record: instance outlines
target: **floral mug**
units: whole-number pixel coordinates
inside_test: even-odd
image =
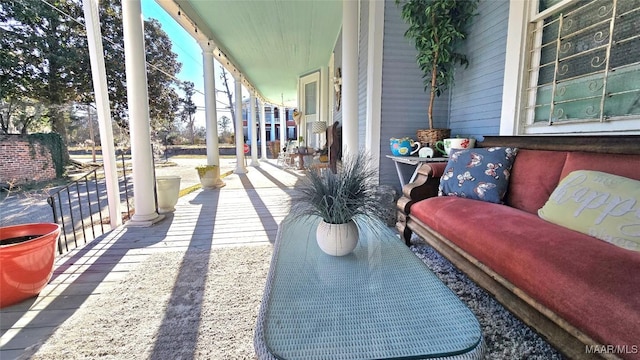
[[[407,137],[403,138],[390,138],[390,145],[391,151],[394,156],[407,156],[415,154],[420,149],[421,145],[420,143],[415,141],[410,138]]]
[[[441,141],[436,142],[436,148],[446,156],[450,156],[449,155],[452,149],[464,149],[473,148],[475,145],[475,139],[471,138],[448,138]]]

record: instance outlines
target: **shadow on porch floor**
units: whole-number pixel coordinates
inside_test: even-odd
[[[164,220],[149,228],[138,228],[122,226],[101,237],[84,247],[58,257],[53,276],[49,284],[38,297],[4,309],[0,313],[0,359],[13,359],[20,356],[29,347],[47,340],[61,324],[75,313],[90,298],[109,291],[116,284],[151,255],[161,252],[184,252],[193,251],[206,254],[216,247],[274,243],[279,222],[287,215],[291,190],[303,173],[277,168],[272,161],[264,162],[260,168],[248,167],[248,173],[244,175],[231,174],[225,178],[226,186],[218,190],[199,190],[180,198],[174,213],[167,216]]]

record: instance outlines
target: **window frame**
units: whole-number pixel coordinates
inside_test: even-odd
[[[500,127],[500,135],[529,135],[581,133],[586,134],[640,134],[640,116],[601,122],[571,122],[563,123],[557,122],[552,125],[547,123],[534,123],[528,117],[526,105],[530,103],[527,92],[527,86],[530,82],[527,65],[531,59],[529,55],[533,40],[529,40],[529,35],[536,23],[553,13],[573,4],[577,0],[563,0],[542,12],[538,12],[539,1],[532,1],[510,0],[503,92],[503,96]]]

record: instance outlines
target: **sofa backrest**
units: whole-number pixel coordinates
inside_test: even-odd
[[[624,135],[618,136],[610,135],[608,136],[486,136],[483,141],[478,143],[479,147],[507,146],[516,147],[520,150],[512,167],[509,188],[504,201],[508,205],[535,214],[546,202],[553,191],[561,180],[574,170],[591,170],[600,171],[633,179],[640,180],[640,135]]]
[[[512,167],[508,190],[505,199],[505,204],[535,214],[545,203],[561,179],[562,171],[567,156],[567,152],[561,151],[551,151],[520,149]]]
[[[638,180],[640,180],[640,155],[620,154],[603,154],[599,153],[569,152],[562,171],[561,179],[571,172],[577,170],[588,170],[599,171]]]
[[[633,179],[640,180],[640,155],[610,154],[564,151],[555,151],[520,149],[512,168],[509,187],[505,200],[505,204],[534,214],[543,206],[560,181],[574,170],[594,170],[621,176]]]

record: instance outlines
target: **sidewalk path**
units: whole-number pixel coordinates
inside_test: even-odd
[[[47,199],[50,193],[55,192],[59,187],[47,189],[25,193],[17,193],[11,194],[6,198],[0,202],[0,226],[7,226],[27,223],[48,222],[52,222],[52,212],[51,208],[47,203]],[[174,165],[166,165],[162,162],[158,161],[156,165],[156,176],[173,175],[177,175],[181,177],[181,189],[185,189],[200,183],[195,166],[207,163],[204,157],[195,158],[173,157],[168,159],[169,163]],[[221,175],[236,168],[236,159],[225,157],[220,159]],[[104,181],[99,181],[98,185],[100,189],[100,193],[104,193],[104,189],[105,185]],[[126,173],[129,180],[129,188],[132,188],[131,173]],[[124,195],[121,195],[122,201],[124,201]],[[131,192],[129,196],[133,196]]]
[[[180,188],[184,189],[200,183],[196,169],[195,171],[196,166],[206,164],[206,158],[194,158],[172,157],[168,159],[169,163],[175,163],[175,166],[165,166],[159,162],[156,167],[156,176],[176,175],[181,177],[181,183]],[[225,158],[220,158],[220,173],[223,174],[226,172],[234,170],[237,163],[235,157],[233,158],[223,157]]]

